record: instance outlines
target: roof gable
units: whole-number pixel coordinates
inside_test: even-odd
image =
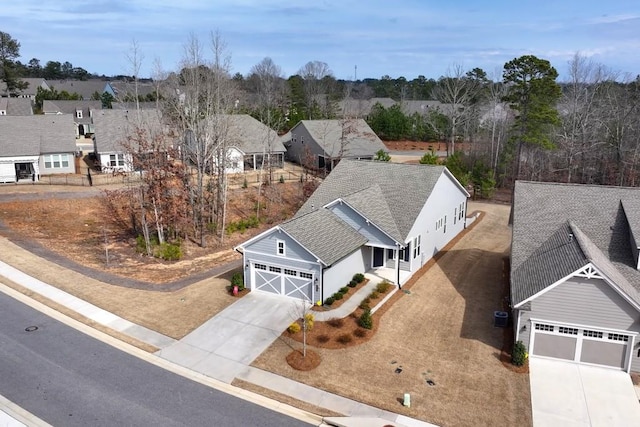
[[[374,155],[378,150],[386,150],[386,148],[380,139],[373,131],[363,119],[346,119],[344,120],[304,120],[299,123],[292,129],[292,133],[295,133],[294,129],[300,126],[304,127],[314,140],[329,157],[365,157]]]
[[[76,151],[75,138],[75,126],[72,115],[56,115],[52,116],[38,115],[31,116],[16,116],[10,117],[0,116],[0,156],[5,157],[11,156],[36,155],[51,153],[72,153]]]
[[[341,198],[345,200],[389,235],[403,242],[407,239],[411,229],[436,184],[446,170],[445,166],[417,165],[370,161],[362,161],[343,159],[334,169],[295,215],[303,215]],[[367,203],[367,196],[376,197],[377,203]],[[374,195],[379,187],[379,194]]]
[[[100,110],[94,113],[93,118],[95,126],[95,141],[98,152],[106,153],[111,152],[121,152],[125,151],[125,145],[133,142],[132,139],[137,129],[141,130],[149,137],[155,138],[160,135],[167,135],[167,129],[163,123],[160,112],[156,110],[135,110],[131,111],[106,109],[108,110]]]

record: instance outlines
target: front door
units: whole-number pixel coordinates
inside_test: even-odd
[[[384,264],[384,248],[374,247],[373,250],[373,267],[382,267]]]

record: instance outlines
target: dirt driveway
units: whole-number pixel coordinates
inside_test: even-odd
[[[383,316],[376,335],[364,345],[340,350],[317,349],[323,360],[319,367],[309,372],[293,371],[283,359],[291,350],[283,340],[277,342],[254,362],[256,366],[341,395],[385,409],[445,426],[512,425],[532,425],[528,374],[517,374],[504,367],[499,359],[503,338],[503,329],[493,327],[493,311],[502,308],[503,262],[510,244],[510,229],[507,225],[509,206],[469,203],[469,211],[481,210],[487,213],[479,223],[413,285],[410,294],[403,295]],[[411,408],[402,407],[400,400],[404,393],[411,393]],[[435,386],[428,385],[427,380],[433,381]]]

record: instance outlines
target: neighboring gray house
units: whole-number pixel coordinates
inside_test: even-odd
[[[337,111],[338,117],[347,118],[365,118],[370,114],[373,107],[377,104],[381,104],[386,110],[397,103],[392,98],[378,98],[362,99],[346,98],[338,102]]]
[[[87,100],[43,100],[43,114],[48,115],[71,114],[74,118],[76,125],[76,144],[79,152],[86,153],[93,151],[93,142],[92,137],[95,132],[93,121],[93,115],[102,109],[102,105],[101,101]]]
[[[278,294],[312,302],[323,301],[349,282],[353,275],[371,270],[401,286],[413,274],[465,228],[466,201],[469,195],[448,170],[442,166],[416,165],[344,159],[340,162],[293,218],[260,234],[235,248],[243,254],[245,284],[252,290]]]
[[[2,97],[0,100],[0,116],[28,116],[33,115],[33,107],[32,100],[28,98],[16,98]]]
[[[371,160],[379,150],[386,150],[385,146],[379,138],[363,119],[343,119],[339,120],[304,120],[295,125],[288,134],[288,141],[284,142],[287,149],[287,158],[299,164],[318,169],[325,169],[329,171],[342,159],[358,159]]]
[[[229,150],[228,157],[230,165],[227,171],[233,173],[241,172],[249,170],[256,170],[269,165],[276,168],[283,168],[286,149],[281,138],[275,131],[251,116],[246,114],[225,116],[230,119],[229,130]]]
[[[130,172],[134,170],[132,152],[143,151],[143,152],[152,151],[151,146],[165,150],[167,146],[171,145],[174,139],[170,134],[168,127],[162,123],[160,111],[154,110],[120,110],[107,109],[94,112],[93,118],[95,126],[94,143],[94,151],[98,165],[104,172]]]
[[[27,88],[19,92],[17,95],[18,98],[27,98],[33,100],[36,96],[38,87],[48,90],[51,89],[44,78],[20,78],[20,81],[25,82],[28,84]],[[0,81],[0,97],[8,97],[12,94],[8,94],[6,84],[2,81]]]
[[[60,115],[54,116],[35,115],[29,116],[0,117],[0,183],[16,182],[22,179],[37,181],[40,175],[68,173],[75,173],[74,155],[76,150],[74,132],[74,124],[72,115]]]
[[[524,343],[532,357],[546,357],[586,364],[610,367],[627,371],[640,371],[640,260],[640,188],[632,188],[526,182],[516,182],[512,215],[513,227],[511,262],[511,299],[515,337]]]
[[[47,81],[50,88],[60,92],[65,91],[70,94],[77,93],[84,100],[91,100],[92,97],[96,92],[101,95],[106,92],[115,97],[115,92],[110,83],[107,81],[96,79],[90,79],[88,80],[51,80]]]

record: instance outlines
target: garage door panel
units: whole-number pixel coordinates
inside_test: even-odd
[[[580,361],[586,363],[588,363],[618,367],[624,370],[627,351],[627,345],[625,344],[591,340],[584,340],[582,344],[582,349]]]
[[[255,289],[272,293],[281,294],[281,274],[273,273],[261,270],[255,270]]]
[[[285,276],[284,291],[286,296],[311,301],[312,295],[312,283],[310,279],[291,277]]]
[[[533,354],[541,356],[550,357],[568,360],[574,360],[577,342],[577,338],[573,336],[563,336],[540,333],[536,333],[535,336]]]

